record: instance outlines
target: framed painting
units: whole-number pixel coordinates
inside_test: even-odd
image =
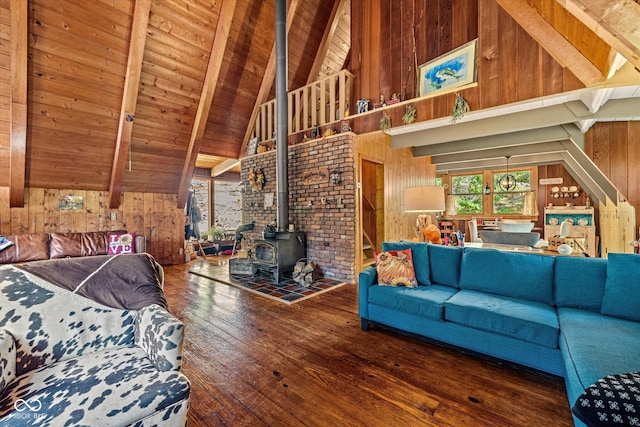
[[[466,85],[475,82],[477,78],[476,65],[477,61],[476,54],[477,39],[474,40],[459,47],[424,64],[418,68],[418,95],[422,96],[435,93],[442,90],[452,89]]]
[[[247,156],[249,156],[257,154],[258,139],[257,137],[253,137],[248,141],[247,148]]]

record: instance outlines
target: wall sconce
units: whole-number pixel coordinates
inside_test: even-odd
[[[334,171],[330,173],[330,180],[332,185],[338,185],[341,181],[341,175],[339,171]]]
[[[488,183],[487,183],[484,188],[484,194],[486,195],[490,195],[491,193],[491,189]]]

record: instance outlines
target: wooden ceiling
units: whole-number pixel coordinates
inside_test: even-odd
[[[183,202],[194,167],[227,169],[229,159],[241,159],[257,106],[273,97],[275,69],[274,50],[275,0],[0,0],[0,171],[0,187],[10,187],[12,206],[18,206],[25,187],[110,191],[112,205],[117,205],[122,191],[178,194],[179,203]],[[585,82],[599,81],[610,71],[617,51],[638,68],[640,60],[636,13],[625,12],[638,5],[625,1],[593,0],[495,0],[532,36],[560,63]],[[351,42],[350,0],[288,0],[288,65],[289,87],[293,89],[349,66]],[[571,57],[542,29],[541,19],[579,51],[583,66]],[[451,5],[453,0],[437,4]]]
[[[179,194],[187,189],[198,153],[202,154],[200,163],[213,167],[227,159],[240,159],[254,107],[272,97],[275,69],[272,57],[275,39],[275,0],[92,0],[30,0],[22,17],[17,9],[28,2],[22,0],[0,0],[0,83],[3,95],[15,89],[16,76],[21,52],[26,58],[26,85],[22,85],[28,106],[26,120],[25,187],[112,191],[112,204],[117,204],[121,190]],[[288,8],[289,88],[296,88],[324,73],[344,67],[350,44],[349,0],[290,0]],[[9,171],[10,133],[8,127],[11,122],[3,113],[11,113],[11,98],[4,96],[1,103],[0,167]],[[9,174],[0,174],[0,186],[11,186]],[[26,26],[26,38],[20,41],[19,26]]]

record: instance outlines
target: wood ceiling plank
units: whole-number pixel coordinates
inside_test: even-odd
[[[23,0],[10,0],[11,45],[11,119],[10,138],[11,142],[10,155],[10,172],[9,187],[10,207],[23,207],[25,194],[26,160],[27,110],[27,65],[28,43],[28,13],[27,2]]]
[[[330,16],[327,27],[326,27],[312,66],[308,76],[306,84],[309,84],[316,80],[320,74],[321,68],[329,48],[333,41],[333,38],[341,18],[340,13],[343,9],[347,0],[334,0],[333,7]]]
[[[116,144],[109,182],[109,204],[112,209],[120,206],[122,182],[127,160],[127,156],[130,145],[136,106],[143,59],[144,55],[151,0],[136,0],[132,22],[126,75],[119,120],[118,132],[116,140]]]
[[[270,92],[275,78],[276,68],[276,62],[275,41],[274,41],[269,58],[252,112],[250,118],[241,147],[239,151],[240,155],[246,151],[246,147],[255,127],[255,123],[261,104],[267,101]],[[287,33],[289,32],[300,0],[291,0],[287,14]]]
[[[640,69],[640,4],[630,0],[612,2],[611,0],[555,0],[560,4],[570,13],[583,23],[622,55],[637,68]]]
[[[601,71],[596,67],[575,47],[557,31],[541,16],[530,6],[524,0],[496,0],[499,5],[545,49],[562,65],[570,71],[584,84],[588,86],[601,82],[604,78]]]
[[[236,0],[223,0],[220,11],[217,24],[202,91],[188,145],[178,188],[177,207],[181,209],[185,205],[195,164],[201,141],[205,131],[208,117],[225,53],[236,4]]]

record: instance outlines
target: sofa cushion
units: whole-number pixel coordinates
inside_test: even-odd
[[[575,416],[589,426],[609,425],[632,426],[640,426],[640,372],[634,372],[607,376],[600,379],[585,390],[572,406],[572,411]]]
[[[558,341],[559,327],[555,309],[547,304],[515,299],[509,297],[493,295],[469,290],[461,290],[445,302],[445,319],[463,325],[515,338],[551,348],[558,348]]]
[[[555,289],[555,302],[558,307],[569,307],[580,308],[599,312],[602,303],[607,273],[607,260],[600,258],[570,257],[561,257],[556,257],[555,266],[555,277],[554,281]]]
[[[416,288],[399,288],[380,286],[375,286],[369,287],[369,303],[399,311],[403,313],[418,315],[433,320],[440,321],[444,320],[444,303],[453,295],[457,292],[457,289],[439,285],[431,285],[429,286],[420,286]]]
[[[6,236],[8,240],[14,241],[14,245],[0,251],[0,264],[6,264],[49,259],[49,233],[30,233],[20,235]]]
[[[48,364],[107,348],[134,343],[134,326],[136,315],[134,311],[112,309],[46,282],[31,274],[20,270],[16,266],[8,265],[0,267],[0,327],[8,330],[14,335],[16,342],[16,374],[20,375]],[[46,261],[52,263],[59,261]]]
[[[612,253],[608,255],[608,263],[605,290],[601,310],[602,314],[613,316],[636,321],[640,321],[640,285],[637,280],[640,276],[640,256],[633,254],[626,254]]]
[[[399,241],[401,242],[382,242],[382,250],[387,251],[411,249],[412,253],[413,262],[416,279],[419,285],[430,285],[430,274],[428,252],[428,243],[420,242]]]
[[[188,398],[190,386],[187,378],[179,372],[172,371],[164,372],[157,369],[146,356],[146,352],[137,346],[123,346],[55,363],[17,377],[7,388],[6,393],[0,403],[0,424],[7,420],[9,425],[23,425],[14,406],[15,402],[23,401],[39,407],[37,414],[38,425],[48,425],[63,426],[67,425],[84,426],[131,425],[138,420],[159,411],[168,410],[174,404]]]
[[[49,246],[50,250],[50,258],[55,259],[69,257],[78,257],[82,256],[82,233],[51,233]]]
[[[459,288],[460,268],[463,251],[463,248],[459,247],[428,244],[429,258],[430,278],[431,284],[439,284],[456,288]]]
[[[413,266],[411,249],[404,250],[376,252],[375,257],[378,281],[378,285],[385,286],[397,286],[418,287]]]
[[[549,304],[553,304],[554,257],[541,255],[499,251],[492,249],[467,248],[463,254],[460,275],[460,288],[485,292]]]
[[[557,309],[561,329],[560,344],[567,376],[567,391],[570,403],[574,402],[584,389],[607,375],[640,371],[640,338],[640,323],[603,315],[598,313],[572,308],[561,308]]]

